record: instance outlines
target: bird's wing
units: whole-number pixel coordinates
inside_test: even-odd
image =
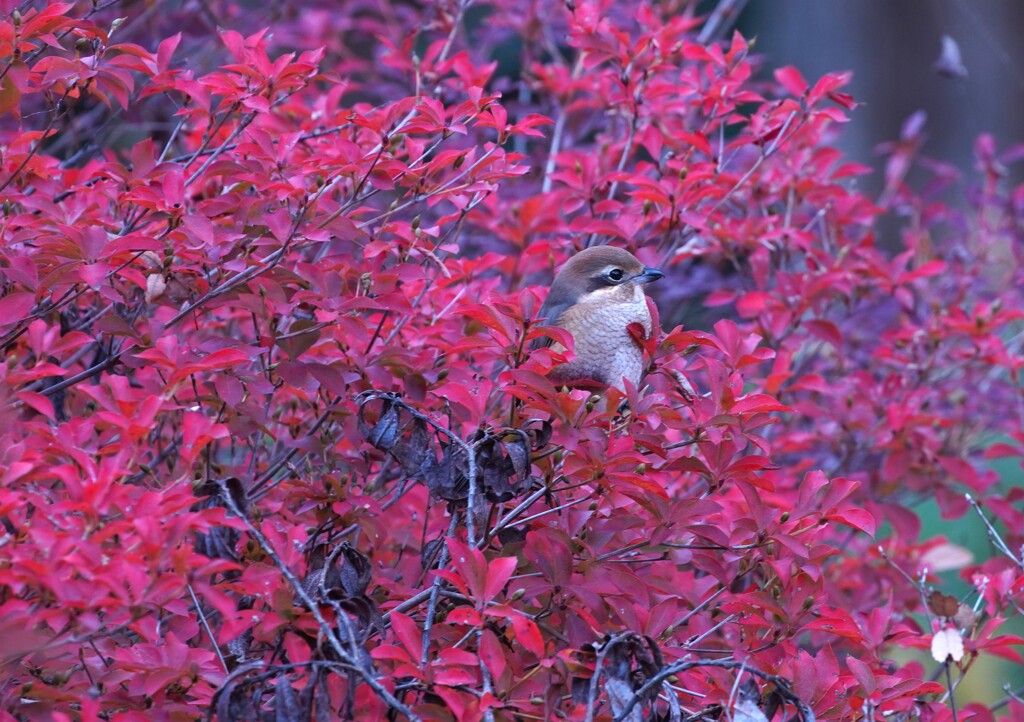
[[[574,301],[567,299],[561,299],[557,297],[551,297],[555,294],[550,294],[542,305],[535,322],[539,325],[558,325],[562,316],[567,309],[574,305]],[[551,346],[553,342],[550,337],[545,336],[540,338],[535,339],[531,342],[530,349],[532,350],[543,347]]]

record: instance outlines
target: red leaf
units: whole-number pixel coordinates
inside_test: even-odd
[[[462,624],[475,627],[482,627],[482,618],[476,609],[466,606],[460,606],[449,612],[446,618],[446,622],[453,624]]]
[[[779,84],[788,92],[795,97],[802,97],[808,88],[808,85],[799,71],[794,66],[788,66],[774,71],[774,75]]]
[[[414,661],[419,660],[422,653],[422,634],[417,624],[409,617],[398,612],[391,612],[390,617],[391,627],[408,654],[410,660]]]
[[[499,557],[488,563],[484,593],[484,601],[489,602],[496,598],[500,593],[517,567],[518,560],[513,557]]]
[[[169,378],[168,385],[173,386],[192,374],[228,368],[250,361],[248,355],[237,349],[226,348],[215,351],[199,361],[184,365]]]
[[[0,327],[5,327],[19,322],[28,316],[35,305],[35,294],[26,292],[16,292],[0,298]]]
[[[494,633],[489,629],[484,629],[481,634],[479,645],[479,654],[491,675],[495,679],[500,679],[508,667],[505,657],[504,650],[501,644]]]
[[[765,394],[751,394],[736,401],[729,410],[734,414],[761,412],[779,412],[794,413],[793,409],[782,404],[772,397]]]
[[[540,658],[545,658],[545,646],[538,626],[534,621],[520,614],[514,614],[511,618],[516,639],[528,651]]]
[[[470,594],[479,608],[483,607],[487,601],[486,592],[487,587],[488,567],[486,560],[480,550],[471,547],[453,538],[448,538],[447,543],[451,557],[452,563],[460,577],[464,580]]]
[[[825,518],[835,521],[862,531],[870,536],[874,536],[876,528],[876,521],[873,515],[869,511],[853,507],[844,507],[842,509],[826,514]]]

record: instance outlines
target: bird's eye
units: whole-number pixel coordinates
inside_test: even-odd
[[[617,282],[622,280],[624,276],[624,273],[621,269],[615,268],[608,272],[608,278],[613,281]]]

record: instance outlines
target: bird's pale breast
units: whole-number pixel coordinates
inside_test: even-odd
[[[643,369],[643,351],[629,333],[628,326],[632,323],[642,323],[646,333],[650,334],[652,321],[643,290],[635,285],[630,289],[625,287],[611,288],[606,292],[596,293],[566,310],[559,323],[573,334],[575,357],[574,361],[552,370],[552,379],[565,381],[582,378],[591,378],[624,390],[623,376],[636,386],[640,385]],[[623,291],[631,291],[627,297]]]

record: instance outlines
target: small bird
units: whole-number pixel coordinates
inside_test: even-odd
[[[660,270],[643,266],[637,258],[624,249],[607,246],[586,248],[572,257],[559,271],[537,317],[541,323],[563,327],[573,335],[575,359],[552,369],[548,377],[557,382],[591,379],[625,390],[625,378],[638,387],[643,373],[643,351],[627,329],[631,323],[640,323],[647,334],[651,333],[652,321],[643,286],[664,276]],[[547,341],[535,342],[535,347],[549,343],[557,350],[565,350],[561,345]]]

